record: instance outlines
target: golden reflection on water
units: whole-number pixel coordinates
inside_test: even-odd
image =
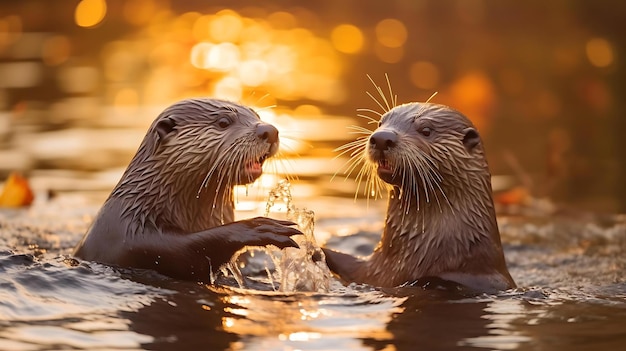
[[[520,318],[524,317],[528,312],[520,300],[493,300],[484,310],[485,314],[481,317],[490,321],[486,326],[487,335],[468,338],[460,344],[471,345],[476,347],[495,348],[499,350],[511,350],[519,348],[522,345],[532,340],[532,338],[523,334],[522,332],[517,331],[513,323]]]
[[[342,342],[356,342],[351,346],[361,349],[364,345],[359,346],[358,338],[374,338],[378,340],[391,340],[394,336],[385,328],[393,315],[402,311],[403,298],[384,297],[378,293],[371,293],[353,297],[353,301],[347,303],[345,294],[335,298],[331,296],[317,298],[307,295],[296,296],[278,295],[250,295],[244,296],[232,293],[221,297],[225,304],[232,306],[227,310],[235,316],[222,317],[222,326],[225,331],[248,337],[263,337],[263,343],[282,345],[281,342],[289,341],[294,342],[293,346],[297,348],[298,342],[314,342],[319,339],[336,338]],[[341,345],[327,346],[322,349],[342,349]],[[349,308],[351,302],[359,303],[360,309]]]

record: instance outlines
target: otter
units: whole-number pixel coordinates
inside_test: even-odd
[[[491,177],[482,142],[477,130],[469,119],[459,112],[447,106],[429,103],[409,103],[393,107],[381,116],[378,128],[361,142],[348,143],[343,149],[351,152],[364,163],[358,178],[369,177],[369,190],[376,190],[389,184],[389,197],[384,230],[379,243],[369,258],[363,259],[324,248],[329,268],[345,282],[364,283],[381,287],[394,287],[413,284],[426,285],[433,281],[440,285],[445,283],[479,292],[491,292],[505,290],[516,286],[507,268],[502,248],[492,196]]]
[[[209,282],[211,276],[239,250],[246,246],[274,245],[280,248],[298,246],[289,236],[302,233],[293,227],[293,222],[260,217],[234,222],[234,185],[251,183],[261,175],[265,160],[275,155],[279,146],[279,133],[275,127],[262,121],[252,109],[232,102],[207,98],[193,98],[180,101],[166,108],[151,124],[139,148],[120,180],[104,203],[87,232],[75,249],[74,256],[86,260],[124,267],[151,269],[173,278]]]

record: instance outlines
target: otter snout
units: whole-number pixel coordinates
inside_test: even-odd
[[[270,124],[261,123],[257,125],[256,130],[256,134],[261,140],[265,140],[267,143],[272,144],[278,142],[278,136],[279,132],[278,131],[274,126]]]
[[[386,151],[394,147],[397,143],[397,135],[391,131],[381,130],[382,131],[377,131],[372,134],[369,139],[370,145],[373,148],[380,151]]]

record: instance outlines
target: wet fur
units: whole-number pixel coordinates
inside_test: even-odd
[[[98,214],[92,225],[75,250],[75,256],[83,259],[121,266],[153,269],[173,277],[208,282],[211,271],[215,271],[237,251],[246,246],[275,245],[279,247],[297,246],[288,236],[301,233],[290,226],[294,223],[266,218],[257,218],[234,222],[233,185],[251,183],[244,170],[247,163],[274,155],[278,147],[278,141],[271,143],[259,137],[255,129],[264,124],[253,110],[234,103],[213,99],[187,99],[168,107],[153,122],[132,161]]]
[[[410,284],[421,279],[438,278],[456,282],[477,291],[494,291],[512,288],[515,284],[506,267],[496,220],[491,188],[491,178],[480,137],[471,122],[460,113],[446,106],[427,103],[410,103],[391,108],[381,116],[376,132],[359,129],[366,137],[339,149],[353,157],[349,164],[350,173],[361,166],[356,180],[366,180],[366,194],[376,196],[387,186],[389,190],[389,200],[384,232],[374,253],[367,259],[360,259],[325,248],[328,266],[345,281],[388,287]],[[396,144],[383,152],[371,146],[370,135],[379,131],[394,133],[397,138]],[[382,157],[393,167],[393,175],[387,175],[390,185],[384,183],[376,173],[378,162]],[[430,133],[419,133],[428,127]]]

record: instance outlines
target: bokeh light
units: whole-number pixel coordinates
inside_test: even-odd
[[[394,19],[388,18],[390,19],[385,19],[377,23],[375,29],[376,37],[379,43],[384,46],[390,48],[398,48],[405,44],[407,37],[407,30],[405,26],[400,20]]]
[[[597,67],[605,67],[609,66],[613,63],[614,59],[614,54],[613,49],[609,41],[605,39],[601,38],[593,38],[586,43],[586,50],[587,56],[591,64]]]
[[[362,49],[364,40],[363,35],[360,29],[353,25],[349,24],[342,24],[337,26],[332,30],[331,35],[331,40],[335,48],[339,51],[343,53],[353,54],[358,52]]]
[[[398,47],[391,47],[383,45],[377,42],[374,47],[376,56],[382,61],[386,63],[397,63],[401,61],[404,57],[404,48],[400,46]]]
[[[242,62],[239,66],[239,76],[243,84],[250,87],[255,87],[260,85],[264,83],[268,78],[268,68],[267,63],[261,60],[250,60]]]
[[[399,102],[423,101],[436,92],[433,102],[451,105],[475,121],[487,143],[506,142],[533,174],[541,174],[546,164],[536,156],[543,152],[541,140],[531,147],[521,136],[521,130],[545,139],[552,128],[563,128],[574,138],[592,131],[596,136],[619,128],[620,85],[623,68],[620,37],[596,14],[604,10],[593,2],[575,1],[576,6],[556,3],[549,6],[496,4],[484,1],[425,2],[399,1],[384,5],[354,0],[273,5],[257,3],[150,0],[81,0],[54,3],[55,13],[47,13],[48,6],[30,6],[42,0],[26,0],[3,4],[0,20],[0,108],[0,144],[9,149],[28,144],[31,133],[26,138],[15,130],[33,130],[39,122],[43,132],[56,128],[90,128],[101,125],[144,127],[164,105],[191,96],[221,97],[272,110],[274,123],[301,131],[293,138],[317,141],[313,149],[293,147],[306,156],[332,157],[334,147],[353,136],[339,127],[327,128],[338,120],[354,118],[356,109],[373,107],[364,91],[370,90],[369,73],[381,87],[386,85],[383,76],[387,72]],[[615,139],[594,140],[593,148],[577,145],[571,149],[582,153],[621,149]],[[592,154],[581,156],[591,169],[601,169],[615,160]],[[19,164],[56,167],[48,158],[39,163],[40,155],[31,154]],[[569,172],[590,183],[608,184],[613,181],[589,181],[589,176],[572,163]],[[495,173],[506,173],[511,169],[496,156],[490,163]],[[100,157],[101,164],[122,168],[123,157]],[[0,162],[0,172],[17,164]],[[591,119],[605,124],[588,128]],[[21,151],[7,159],[17,159],[28,152]],[[353,124],[365,125],[365,121],[354,119]],[[594,174],[618,174],[607,170]],[[353,7],[359,11],[341,13]]]
[[[439,71],[433,63],[425,61],[419,61],[411,64],[409,74],[410,74],[411,82],[417,87],[423,89],[435,89],[439,82]]]
[[[77,5],[75,11],[75,21],[78,26],[83,27],[92,27],[98,25],[104,18],[106,14],[107,10],[107,5],[105,0],[81,0]]]
[[[137,26],[145,25],[147,23],[152,19],[158,10],[158,7],[154,0],[125,0],[123,4],[123,14],[124,18],[127,22]]]
[[[15,15],[10,15],[0,19],[0,47],[7,46],[17,40],[21,36],[22,32],[22,21],[20,17]]]
[[[70,56],[71,52],[71,44],[70,40],[66,36],[60,35],[56,35],[50,37],[46,39],[42,48],[41,56],[44,63],[49,66],[54,66],[59,65],[67,61]]]
[[[222,10],[214,15],[209,22],[209,34],[212,40],[216,42],[238,42],[243,26],[242,18],[235,12],[231,10]]]

